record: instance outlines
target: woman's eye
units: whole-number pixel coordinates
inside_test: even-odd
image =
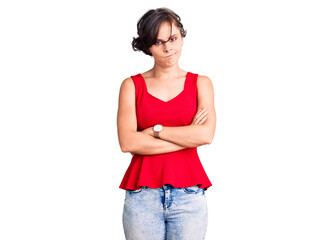
[[[162,45],[164,43],[169,41],[161,42],[163,41],[158,41],[154,44],[157,45]],[[172,37],[168,40],[171,42],[178,40],[177,39],[177,37]]]

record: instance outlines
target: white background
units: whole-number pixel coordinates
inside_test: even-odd
[[[277,1],[160,1],[87,1],[59,0],[55,1],[1,1],[0,6],[0,194],[0,239],[69,240],[124,239],[121,219],[125,191],[118,188],[131,159],[131,154],[121,152],[118,141],[116,123],[119,89],[123,79],[152,68],[153,58],[131,49],[131,40],[136,34],[136,23],[148,9],[160,7],[169,7],[181,16],[187,34],[180,63],[182,69],[210,77],[214,85],[217,125],[213,143],[198,148],[200,159],[213,185],[206,193],[209,215],[206,240],[297,240],[333,240],[333,176],[332,171],[333,149],[333,98],[332,93],[333,67],[333,9],[329,2],[320,0],[312,1],[281,0]]]

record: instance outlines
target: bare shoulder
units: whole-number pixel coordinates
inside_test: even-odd
[[[127,77],[129,78],[124,79],[121,84],[119,91],[119,97],[121,102],[124,101],[130,101],[132,102],[134,98],[135,94],[135,86],[132,78],[131,77]]]
[[[200,75],[198,77],[197,83],[197,87],[200,88],[206,88],[213,89],[213,85],[211,80],[208,76]]]
[[[132,78],[131,77],[127,77],[129,78],[124,79],[121,84],[120,86],[120,90],[119,90],[121,95],[124,94],[126,95],[131,94],[135,91],[135,86]]]
[[[126,89],[130,88],[135,87],[134,84],[133,79],[130,77],[127,78],[122,81],[121,88],[126,88]]]

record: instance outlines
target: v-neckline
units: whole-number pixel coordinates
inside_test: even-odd
[[[153,98],[158,100],[164,103],[168,103],[178,98],[183,94],[186,89],[187,82],[189,74],[189,72],[187,72],[186,75],[185,79],[184,84],[183,90],[177,95],[171,99],[167,101],[165,101],[149,93],[148,90],[145,80],[141,73],[139,75],[141,78],[142,79],[145,90],[146,93]]]

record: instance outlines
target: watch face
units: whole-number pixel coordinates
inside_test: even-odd
[[[154,131],[157,131],[158,132],[162,130],[162,125],[155,125],[154,127]]]

